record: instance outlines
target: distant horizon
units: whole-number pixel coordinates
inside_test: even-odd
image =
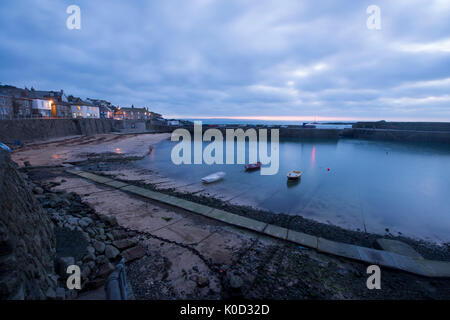
[[[392,122],[438,122],[446,123],[450,122],[450,121],[437,120],[425,119],[422,120],[414,119],[355,119],[342,117],[338,118],[322,117],[302,117],[264,116],[259,117],[257,116],[232,116],[228,117],[224,116],[194,116],[172,115],[163,115],[165,119],[173,119],[188,120],[192,121],[197,120],[229,120],[246,121],[244,120],[260,121],[271,122],[269,121],[292,122],[315,122],[313,121],[322,122],[366,122],[377,122],[381,121]]]

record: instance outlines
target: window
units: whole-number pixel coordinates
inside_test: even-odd
[[[0,98],[0,104],[2,105],[6,105],[6,103],[4,98]]]

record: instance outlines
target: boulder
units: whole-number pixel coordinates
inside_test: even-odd
[[[115,247],[111,245],[106,245],[105,252],[106,257],[111,260],[116,258],[120,253],[120,251]]]
[[[126,262],[130,262],[143,257],[145,255],[145,251],[142,247],[138,246],[137,246],[130,248],[122,252],[122,256],[125,258]]]
[[[113,266],[110,262],[106,263],[101,266],[100,266],[99,270],[97,274],[97,277],[103,280],[107,278],[111,272],[113,272],[115,269],[114,264]]]
[[[196,281],[199,288],[203,288],[209,285],[209,279],[205,277],[199,276],[198,276]]]
[[[106,247],[104,243],[99,241],[95,241],[93,245],[96,251],[96,252],[101,253],[103,253],[105,251],[105,247]]]
[[[138,242],[134,239],[120,239],[122,240],[117,240],[113,242],[113,245],[119,249],[120,250],[124,250],[132,247],[136,245],[137,243]]]
[[[79,223],[79,224],[82,228],[86,228],[93,224],[93,220],[87,217],[83,217],[85,218],[80,219],[78,223]]]

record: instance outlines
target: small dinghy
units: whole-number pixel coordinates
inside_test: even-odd
[[[248,171],[256,170],[260,169],[262,164],[261,162],[257,162],[257,163],[250,164],[246,164],[245,166],[245,170]]]
[[[218,181],[224,178],[225,174],[225,172],[216,172],[201,179],[203,183],[210,183]]]
[[[303,172],[301,171],[297,171],[293,170],[295,171],[290,171],[287,175],[287,179],[292,181],[293,180],[297,180],[301,177]]]

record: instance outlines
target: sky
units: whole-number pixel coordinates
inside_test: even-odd
[[[375,120],[450,121],[450,0],[349,1],[345,0],[268,1],[264,0],[138,0],[128,1],[106,0],[1,0],[0,8],[0,83],[43,90],[63,90],[75,96],[104,99],[121,106],[147,107],[169,118],[252,118],[286,120],[310,119],[327,120]],[[67,29],[66,22],[70,15],[66,12],[67,6],[77,4],[81,11],[81,29]],[[367,8],[371,5],[380,7],[381,29],[369,29]]]

